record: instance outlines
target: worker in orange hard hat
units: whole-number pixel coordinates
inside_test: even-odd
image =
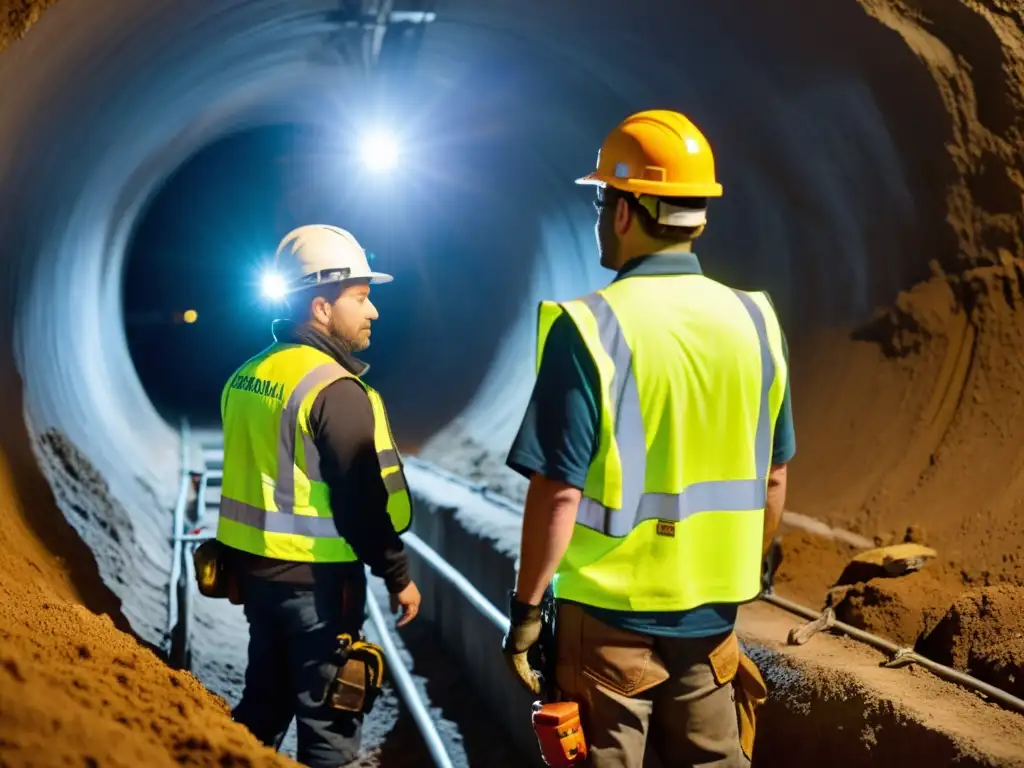
[[[766,698],[764,680],[740,646],[735,631],[738,607],[770,587],[770,569],[764,569],[784,507],[787,464],[795,454],[786,345],[778,317],[766,293],[736,290],[704,275],[692,245],[706,228],[708,200],[722,195],[711,147],[702,132],[685,116],[665,109],[632,114],[609,134],[601,148],[596,170],[577,182],[597,186],[597,237],[602,265],[618,273],[609,285],[577,300],[540,304],[537,381],[506,463],[531,480],[523,516],[519,571],[509,607],[510,628],[502,646],[511,670],[529,691],[549,697],[526,656],[546,633],[545,619],[554,614],[554,648],[541,648],[540,659],[554,659],[555,696],[578,705],[589,766],[639,768],[654,752],[663,766],[746,766],[752,758],[755,710]],[[549,585],[555,611],[543,610]]]

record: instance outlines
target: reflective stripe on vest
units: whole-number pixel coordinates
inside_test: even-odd
[[[641,522],[652,519],[680,522],[690,516],[705,511],[740,511],[762,508],[766,505],[766,486],[771,450],[771,433],[769,396],[775,376],[775,365],[762,312],[748,294],[734,290],[757,329],[761,359],[761,395],[755,443],[756,479],[710,481],[693,483],[678,494],[644,492],[647,454],[645,434],[639,394],[632,364],[632,354],[615,313],[603,296],[595,292],[581,299],[596,318],[601,344],[614,365],[611,393],[615,417],[615,438],[618,448],[622,480],[622,504],[620,508],[610,508],[589,497],[581,499],[577,522],[612,537],[625,537]]]
[[[328,561],[355,561],[355,555],[339,533],[329,509],[318,509],[316,515],[296,512],[296,473],[303,473],[311,483],[321,483],[318,451],[307,430],[300,428],[304,401],[314,392],[342,378],[351,378],[362,386],[371,403],[375,422],[375,442],[382,480],[388,495],[387,510],[398,533],[407,529],[411,521],[411,501],[401,467],[400,455],[394,445],[383,403],[377,392],[349,373],[337,362],[331,361],[316,366],[300,379],[290,394],[281,412],[276,441],[276,468],[274,480],[273,503],[277,510],[270,510],[233,498],[227,493],[222,494],[220,505],[221,518],[270,535],[280,534],[310,538],[310,548],[315,547],[315,540],[330,540],[336,542]],[[299,466],[296,437],[302,435],[303,467]],[[230,545],[233,537],[219,529],[217,536]],[[264,541],[264,549],[275,549],[270,541]],[[323,559],[310,555],[313,560]],[[227,462],[234,457],[225,456]]]

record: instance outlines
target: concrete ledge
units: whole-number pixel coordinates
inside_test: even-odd
[[[1024,718],[919,668],[882,668],[883,655],[844,636],[820,633],[803,646],[789,646],[784,643],[790,629],[806,622],[767,603],[759,602],[742,607],[737,633],[769,684],[769,701],[761,711],[755,753],[760,764],[816,765],[855,766],[1024,766]]]
[[[738,632],[748,653],[755,659],[769,686],[769,703],[759,711],[756,765],[821,766],[880,766],[943,765],[1024,767],[1024,717],[1002,709],[921,669],[881,669],[881,654],[838,635],[818,634],[803,646],[786,646],[788,630],[803,620],[760,601],[742,608]],[[434,476],[416,467],[406,468],[416,503],[413,531],[470,580],[504,613],[508,592],[514,583],[521,517],[454,482]],[[434,624],[452,657],[465,663],[467,695],[478,697],[533,766],[542,766],[530,722],[531,697],[516,686],[500,655],[501,633],[412,553],[414,575],[424,596],[422,617]]]

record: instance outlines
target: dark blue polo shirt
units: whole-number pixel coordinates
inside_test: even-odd
[[[520,428],[507,458],[507,466],[527,477],[535,472],[580,489],[584,487],[589,466],[596,450],[600,414],[598,373],[591,357],[572,320],[564,313],[553,324],[548,336],[534,389]],[[639,633],[684,638],[707,637],[731,631],[735,624],[738,606],[711,604],[680,612],[620,612],[585,606],[586,610],[605,623]],[[651,254],[628,265],[617,275],[616,280],[661,275],[701,274],[700,262],[692,253]],[[772,462],[778,464],[789,462],[795,454],[795,439],[788,378],[783,403],[775,428]],[[783,349],[788,361],[788,350],[783,336]]]

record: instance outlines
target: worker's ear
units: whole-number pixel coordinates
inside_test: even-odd
[[[331,306],[325,298],[317,295],[312,301],[310,307],[310,312],[311,318],[319,322],[324,325],[328,325],[330,320],[331,312]]]
[[[614,231],[620,238],[627,233],[632,225],[634,216],[633,212],[625,199],[620,196],[617,200],[614,215]]]

